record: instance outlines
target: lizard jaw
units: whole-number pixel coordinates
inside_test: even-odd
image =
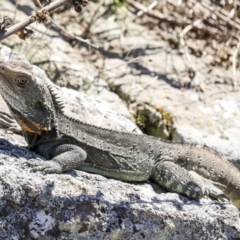
[[[16,119],[23,131],[24,132],[40,135],[43,134],[41,133],[45,131],[49,131],[53,128],[51,126],[47,127],[43,127],[38,124],[31,121],[31,122],[25,119],[25,120],[22,119],[11,111],[14,116],[15,120]]]

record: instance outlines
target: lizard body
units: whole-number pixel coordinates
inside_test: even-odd
[[[27,163],[35,171],[42,171],[46,173],[60,173],[72,169],[78,169],[125,181],[143,181],[151,179],[170,191],[179,193],[193,199],[199,199],[206,195],[222,200],[229,198],[236,206],[240,208],[240,171],[224,158],[219,156],[212,151],[193,145],[168,142],[155,137],[123,132],[99,127],[82,122],[67,115],[64,109],[64,104],[54,89],[44,77],[35,72],[33,67],[26,61],[10,60],[5,62],[0,62],[0,91],[14,117],[22,128],[23,134],[30,148],[45,157],[48,161],[31,160]]]

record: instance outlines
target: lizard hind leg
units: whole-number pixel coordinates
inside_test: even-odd
[[[151,179],[169,191],[179,193],[188,197],[192,199],[198,199],[202,198],[205,194],[205,191],[203,181],[199,177],[192,174],[184,168],[176,164],[171,160],[162,160],[158,162],[157,162],[153,168]]]
[[[209,196],[216,199],[220,201],[225,201],[223,202],[229,201],[227,196],[224,193],[219,187],[224,188],[224,186],[216,183],[201,176],[195,172],[186,170],[186,169],[176,164],[171,160],[162,160],[155,165],[153,171],[151,178],[153,180],[160,185],[170,191],[173,192],[179,193],[188,197],[192,199],[199,199],[205,196]]]

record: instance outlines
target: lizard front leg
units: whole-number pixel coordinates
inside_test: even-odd
[[[37,147],[37,152],[50,161],[44,161],[40,160],[32,159],[25,163],[26,165],[31,167],[33,172],[40,171],[44,173],[44,174],[51,173],[61,173],[67,171],[67,170],[76,169],[80,167],[87,156],[86,152],[81,148],[77,146],[70,144],[65,144],[57,145],[50,147],[51,143],[50,141],[50,143],[46,143],[42,144]]]

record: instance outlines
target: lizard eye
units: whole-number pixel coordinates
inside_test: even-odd
[[[29,81],[27,77],[17,77],[15,80],[15,82],[19,85],[17,86],[23,87],[29,83]]]

